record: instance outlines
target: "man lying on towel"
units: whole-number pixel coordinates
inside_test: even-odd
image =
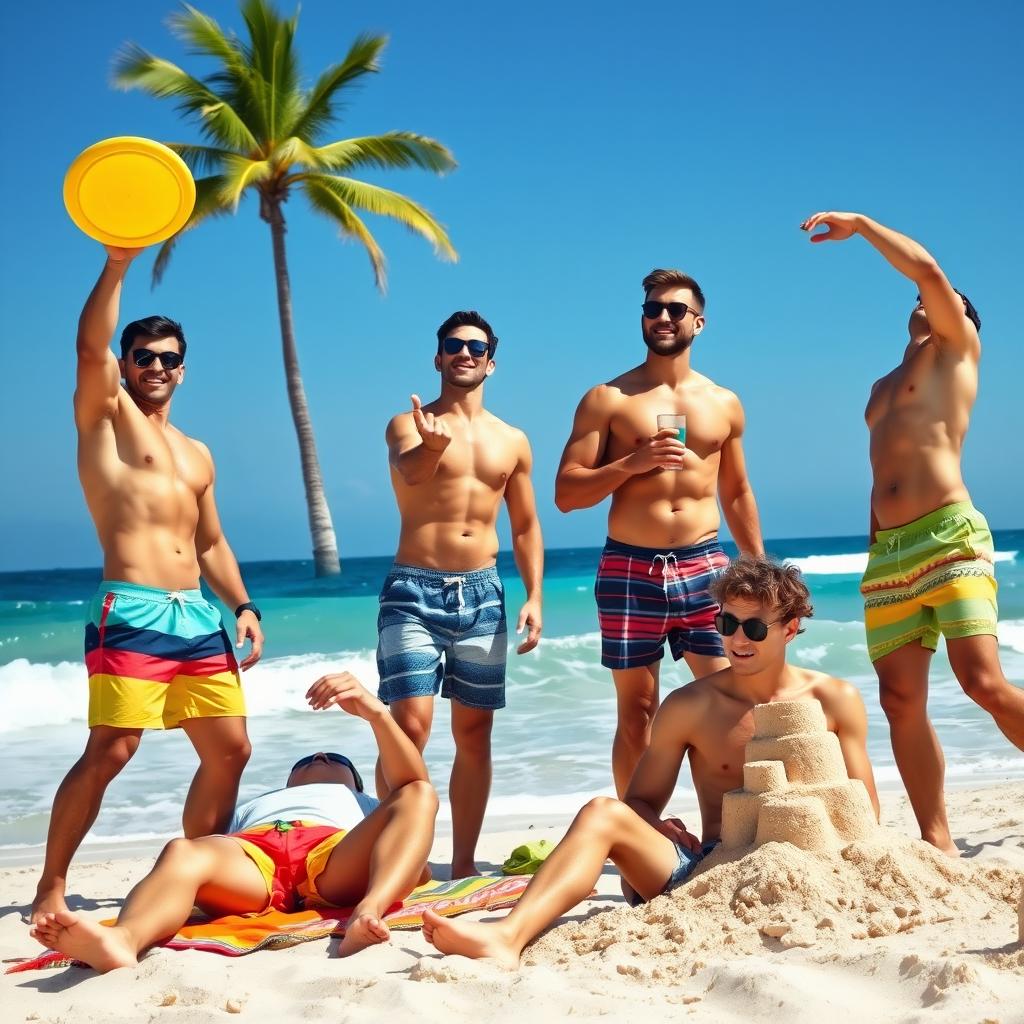
[[[319,752],[299,759],[289,774],[285,788],[266,793],[236,808],[230,834],[169,841],[150,873],[131,890],[114,926],[105,926],[67,910],[46,914],[30,932],[39,941],[102,972],[137,964],[140,953],[178,932],[196,905],[212,916],[258,912],[268,908],[291,912],[306,902],[355,907],[339,949],[342,957],[387,940],[390,934],[381,919],[388,907],[404,898],[425,879],[438,801],[421,755],[381,703],[349,672],[321,677],[305,695],[316,711],[335,705],[368,723],[374,732],[390,795],[380,803],[363,793],[362,781],[349,760],[341,754]]]

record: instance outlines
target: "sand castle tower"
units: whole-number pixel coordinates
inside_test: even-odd
[[[758,705],[753,708],[755,734],[745,749],[744,788],[727,793],[723,799],[722,844],[725,849],[758,846],[771,841],[788,842],[808,851],[830,851],[869,835],[878,827],[866,788],[860,780],[849,780],[837,735],[828,731],[822,706],[815,699]]]

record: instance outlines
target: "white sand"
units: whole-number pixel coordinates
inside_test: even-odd
[[[595,1020],[688,1019],[722,1022],[871,1020],[1021,1024],[1024,1020],[1024,947],[1018,941],[1018,905],[1024,885],[1024,782],[949,793],[950,820],[967,856],[949,865],[914,843],[855,844],[849,856],[825,871],[816,855],[771,842],[746,858],[706,870],[675,897],[662,898],[634,912],[625,908],[610,864],[599,882],[598,894],[530,948],[518,974],[457,957],[441,958],[418,932],[395,932],[391,942],[344,961],[331,958],[336,943],[317,943],[235,959],[195,952],[154,951],[137,968],[104,975],[76,968],[14,974],[0,981],[0,1020],[55,1022],[159,1021],[198,1022],[230,1019],[232,1010],[253,1021],[364,1022],[390,1020],[534,1022],[565,1019]],[[153,862],[149,857],[74,866],[71,903],[98,918],[112,916],[122,896]],[[37,948],[20,919],[33,891],[39,865],[0,869],[0,957],[32,956]],[[562,828],[484,834],[480,859],[498,864],[524,837],[559,837]],[[913,820],[904,799],[883,793],[883,820],[906,835]],[[433,857],[442,863],[450,851],[450,840],[438,840]]]

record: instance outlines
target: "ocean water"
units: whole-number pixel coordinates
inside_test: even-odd
[[[593,794],[610,792],[610,750],[615,721],[614,692],[609,673],[599,665],[600,646],[592,589],[599,548],[552,550],[547,555],[543,641],[537,651],[521,658],[510,652],[507,708],[495,715],[494,782],[488,814],[491,823],[534,815],[571,813]],[[302,695],[321,674],[346,668],[358,674],[372,690],[377,681],[374,657],[377,592],[390,564],[390,558],[352,558],[341,577],[316,581],[309,562],[266,562],[243,565],[248,587],[261,607],[268,640],[263,661],[244,676],[254,752],[241,784],[243,798],[283,784],[288,768],[300,755],[316,749],[343,749],[372,776],[373,744],[368,727],[336,710],[309,712]],[[43,844],[52,797],[61,778],[82,751],[86,737],[87,687],[81,652],[83,618],[100,570],[56,570],[0,574],[0,828],[0,851]],[[881,786],[899,784],[864,640],[858,584],[866,558],[861,537],[780,540],[767,545],[772,554],[795,561],[806,574],[816,612],[790,650],[792,661],[849,679],[862,691],[869,713],[869,750]],[[178,833],[181,809],[197,759],[180,731],[147,733],[137,755],[110,788],[87,844],[159,839]],[[930,712],[946,752],[948,784],[1024,777],[1024,759],[959,689],[940,648],[933,664]],[[1007,677],[1024,682],[1024,530],[995,532],[1000,608],[999,647]],[[441,824],[451,819],[443,797],[452,756],[447,702],[438,701],[427,763],[442,796]],[[513,623],[523,593],[510,556],[503,554],[498,563],[505,579],[509,616]],[[662,694],[690,678],[685,666],[666,657],[662,666]],[[693,805],[689,776],[684,766],[676,796],[680,802]]]

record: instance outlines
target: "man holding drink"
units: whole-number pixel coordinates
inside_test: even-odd
[[[674,660],[684,659],[696,679],[728,665],[713,620],[718,608],[708,590],[713,577],[728,563],[717,537],[720,521],[719,502],[739,551],[755,555],[763,554],[757,508],[746,473],[742,444],[745,414],[737,397],[690,367],[690,347],[705,326],[703,293],[695,280],[677,270],[654,270],[645,279],[641,332],[648,351],[644,362],[611,381],[588,390],[579,405],[556,479],[556,503],[562,512],[593,506],[612,495],[607,541],[598,569],[595,591],[602,635],[602,664],[611,669],[617,692],[618,720],[612,754],[613,777],[620,798],[650,738],[650,725],[659,704],[659,665],[667,638]]]

